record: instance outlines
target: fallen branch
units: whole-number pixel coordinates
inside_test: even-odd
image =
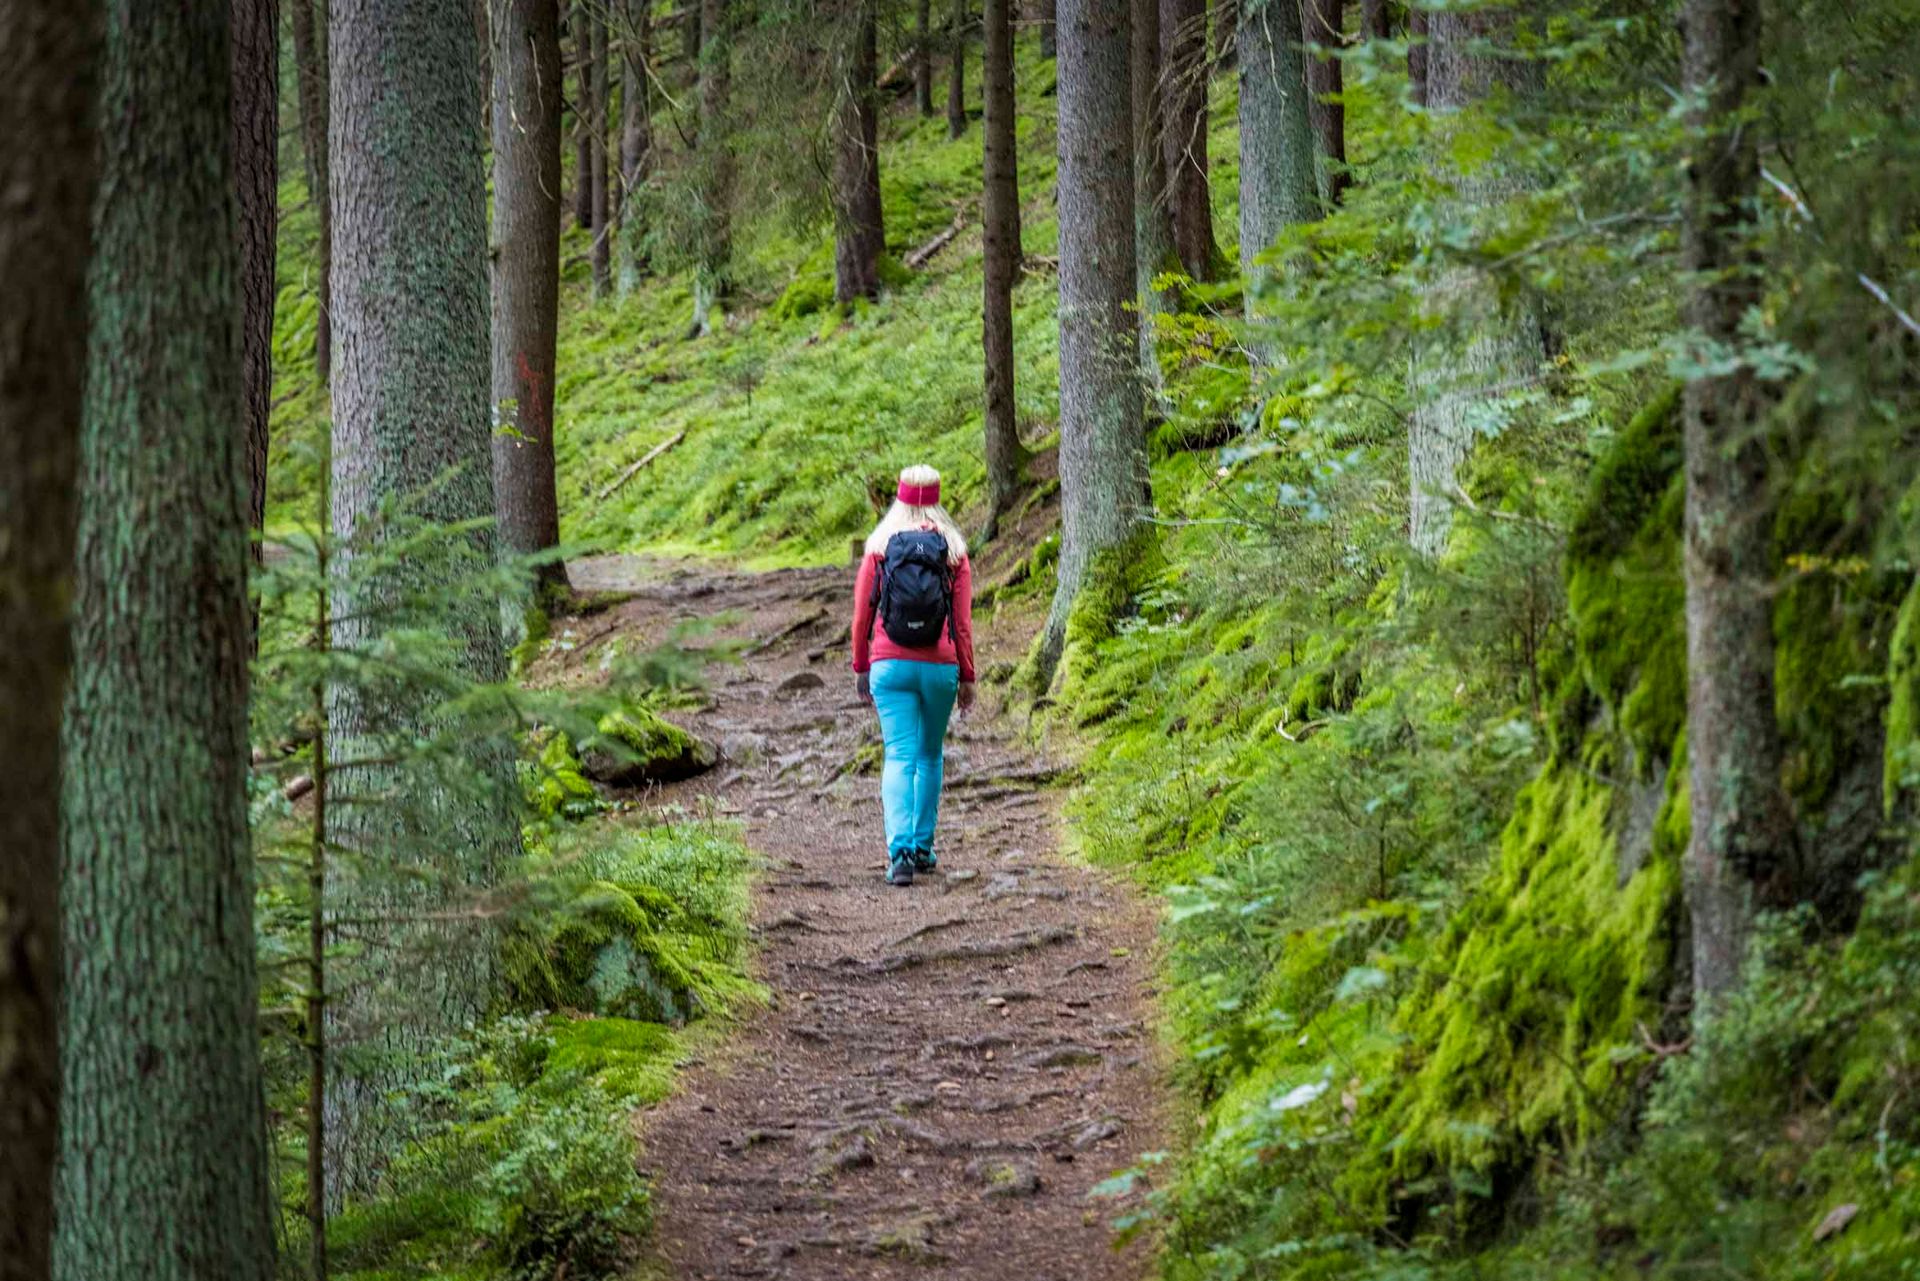
[[[908,254],[903,263],[911,270],[920,270],[941,250],[954,240],[965,225],[965,208],[956,210],[953,221],[949,227],[937,234],[922,246]]]
[[[596,501],[603,501],[616,492],[641,470],[683,440],[686,433],[683,429],[655,446],[636,462],[632,464],[612,482],[596,495]]]
[[[763,652],[794,634],[811,626],[827,617],[827,609],[821,608],[790,623],[775,633],[747,647],[743,652],[743,656],[750,657]]]

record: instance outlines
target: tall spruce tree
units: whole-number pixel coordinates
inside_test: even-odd
[[[1132,143],[1133,152],[1135,261],[1137,278],[1139,363],[1142,379],[1156,407],[1163,397],[1163,380],[1154,342],[1155,316],[1175,310],[1178,301],[1152,284],[1160,274],[1180,269],[1170,215],[1164,143],[1165,129],[1161,108],[1160,17],[1159,0],[1132,0],[1130,32],[1130,88],[1133,112]]]
[[[698,115],[694,233],[696,259],[691,334],[704,335],[711,331],[713,308],[724,303],[730,287],[735,166],[730,133],[732,38],[728,0],[697,0],[700,15],[697,101]]]
[[[570,13],[566,15],[567,33],[575,76],[574,109],[575,184],[573,209],[575,225],[591,230],[593,213],[593,152],[591,126],[591,107],[594,91],[594,76],[592,36],[593,23],[589,10],[589,0],[573,0]]]
[[[1197,280],[1211,280],[1218,274],[1220,254],[1213,229],[1209,180],[1208,105],[1211,60],[1208,54],[1206,0],[1160,0],[1162,100],[1169,212],[1176,250],[1184,271]]]
[[[559,535],[554,450],[554,419],[561,208],[561,116],[558,0],[502,0],[498,10],[500,36],[494,63],[493,158],[492,383],[495,429],[492,439],[492,470],[501,544],[510,552],[528,555],[557,546]],[[567,586],[564,567],[552,562],[539,571],[543,594],[551,595]]]
[[[86,330],[86,278],[95,177],[93,91],[99,53],[99,5],[75,7],[63,0],[24,0],[0,6],[0,191],[30,193],[32,198],[0,217],[0,279],[7,280],[11,303],[0,311],[0,723],[8,728],[0,747],[0,985],[0,1183],[0,1281],[47,1281],[51,1264],[54,1165],[60,1080],[58,1028],[63,969],[58,893],[60,866],[61,715],[69,668],[69,613],[73,582],[75,484],[80,438]]]
[[[1684,398],[1685,521],[1684,556],[1689,683],[1687,725],[1691,826],[1683,878],[1690,921],[1694,991],[1704,999],[1730,990],[1738,980],[1755,912],[1762,903],[1788,899],[1794,833],[1781,782],[1782,738],[1775,718],[1771,502],[1763,430],[1770,398],[1753,370],[1743,363],[1727,372],[1698,374],[1687,383]],[[1760,85],[1761,10],[1757,0],[1689,0],[1684,9],[1684,75],[1691,99],[1684,256],[1693,281],[1685,312],[1695,334],[1719,353],[1740,347],[1743,321],[1762,302],[1763,278],[1753,267],[1753,203],[1759,168],[1754,131],[1743,113],[1748,93]]]
[[[611,223],[612,201],[610,159],[608,140],[612,66],[610,58],[608,24],[603,10],[596,5],[588,13],[592,62],[591,92],[585,105],[590,142],[591,197],[590,214],[590,263],[594,297],[604,299],[612,290]]]
[[[619,216],[615,230],[616,288],[621,297],[629,296],[638,286],[646,255],[642,249],[646,228],[639,198],[648,181],[653,155],[651,62],[652,58],[652,5],[650,0],[627,0],[627,27],[621,42],[623,75],[619,189]]]
[[[911,56],[917,110],[922,117],[930,117],[934,114],[933,81],[931,0],[916,0],[914,38]]]
[[[1129,0],[1062,0],[1059,7],[1058,192],[1060,235],[1060,469],[1062,536],[1055,595],[1034,655],[1033,684],[1040,689],[1049,684],[1069,642],[1069,618],[1099,627],[1074,606],[1084,590],[1109,600],[1128,575],[1140,540],[1147,479],[1141,388],[1136,369],[1138,325],[1133,306],[1135,290]]]
[[[474,22],[462,5],[420,7],[407,0],[335,0],[331,55],[336,246],[332,525],[341,573],[335,639],[343,650],[373,646],[416,585],[400,563],[377,573],[359,572],[352,562],[383,537],[384,514],[397,502],[428,521],[451,524],[492,519],[485,202]],[[419,1068],[421,1052],[480,1013],[490,996],[494,954],[485,924],[461,918],[462,897],[492,882],[516,849],[510,758],[493,743],[478,742],[470,750],[498,787],[486,796],[439,794],[368,766],[328,806],[360,866],[338,876],[340,911],[389,923],[372,936],[357,979],[334,1009],[329,1040],[347,1046],[329,1104],[329,1163],[338,1193],[366,1189],[389,1148],[398,1114],[389,1101]],[[336,689],[328,709],[336,759],[351,759],[360,744],[427,724],[431,691],[403,686],[380,700]],[[435,620],[465,678],[497,682],[506,672],[497,601],[475,598]],[[492,534],[472,534],[483,554],[491,552]],[[381,866],[389,851],[406,865]]]
[[[1310,47],[1306,65],[1309,114],[1317,145],[1319,194],[1328,208],[1339,204],[1352,178],[1347,167],[1342,63],[1334,51],[1342,45],[1345,0],[1300,0],[1305,37]]]
[[[984,0],[983,237],[983,321],[984,447],[988,487],[988,506],[982,540],[992,540],[1015,498],[1026,453],[1019,436],[1014,391],[1012,292],[1021,261],[1021,233],[1017,170],[1012,14],[1014,0]]]
[[[1240,255],[1242,271],[1250,288],[1259,288],[1269,277],[1256,261],[1288,226],[1316,219],[1320,213],[1315,173],[1313,136],[1306,100],[1301,20],[1298,0],[1245,0],[1236,27],[1240,91]]]
[[[316,369],[323,382],[330,374],[331,295],[330,284],[332,215],[329,201],[326,43],[327,13],[324,0],[288,0],[289,21],[295,58],[296,91],[305,178],[309,197],[315,210],[318,227],[315,280],[319,304],[315,322],[314,351]]]
[[[250,528],[258,532],[264,524],[272,385],[272,340],[276,288],[275,265],[277,241],[279,43],[278,0],[231,0],[234,160],[237,187],[239,254],[238,301],[241,319],[241,382]],[[264,547],[256,538],[256,560]]]
[[[247,821],[248,563],[246,440],[242,429],[231,46],[228,6],[118,3],[109,6],[99,104],[101,189],[87,293],[91,320],[82,435],[71,683],[66,719],[63,793],[65,843],[61,887],[66,952],[55,1276],[71,1281],[116,1277],[265,1281],[274,1267],[254,956],[253,867]]]
[[[949,139],[958,139],[964,132],[966,127],[965,86],[966,33],[969,16],[968,0],[952,0],[948,26],[950,69],[946,113]]]
[[[877,95],[877,0],[854,0],[842,23],[836,57],[832,199],[835,228],[835,299],[843,305],[861,298],[876,299],[880,289],[879,264],[885,243],[880,187]]]

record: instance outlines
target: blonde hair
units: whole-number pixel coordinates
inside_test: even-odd
[[[958,565],[967,555],[966,542],[955,521],[941,504],[911,505],[896,498],[867,539],[865,549],[868,554],[884,555],[887,543],[895,533],[930,524],[943,535],[948,545],[950,564]],[[920,464],[907,467],[899,473],[898,484],[906,486],[937,486],[940,482],[940,474],[931,466]]]

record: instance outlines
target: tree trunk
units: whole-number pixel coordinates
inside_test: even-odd
[[[1213,232],[1209,180],[1208,109],[1210,60],[1207,51],[1206,0],[1161,0],[1159,19],[1163,76],[1161,92],[1169,211],[1175,248],[1184,271],[1198,281],[1212,280],[1217,276],[1220,254]]]
[[[263,529],[266,504],[270,409],[272,398],[272,339],[276,293],[275,262],[277,232],[279,45],[278,0],[233,0],[231,7],[232,106],[238,214],[239,302],[241,342],[241,403],[248,484],[248,515],[256,564],[264,551],[257,534]]]
[[[1056,18],[1057,6],[1056,0],[1038,0],[1038,22],[1041,52],[1043,57],[1049,59],[1057,59],[1057,22]]]
[[[651,1],[628,0],[629,33],[624,41],[620,183],[620,215],[616,232],[616,283],[621,298],[629,295],[637,288],[646,257],[642,247],[645,226],[635,201],[647,184],[653,151],[650,67],[652,59]]]
[[[592,35],[594,25],[587,0],[574,0],[568,23],[576,80],[574,108],[575,181],[573,210],[576,225],[591,230],[593,223],[593,172],[592,109],[595,76]]]
[[[1309,50],[1306,63],[1309,114],[1317,145],[1317,182],[1322,203],[1330,209],[1338,205],[1351,181],[1346,159],[1344,106],[1340,99],[1343,89],[1343,69],[1340,60],[1330,54],[1319,54]],[[1299,0],[1306,41],[1310,45],[1336,51],[1343,43],[1344,0]]]
[[[1157,357],[1154,335],[1155,316],[1176,310],[1176,300],[1151,284],[1158,275],[1180,269],[1170,218],[1164,144],[1166,133],[1160,107],[1160,0],[1131,0],[1130,47],[1130,94],[1133,109],[1132,142],[1136,284],[1139,312],[1137,319],[1139,368],[1145,389],[1156,409],[1164,398],[1164,381]]]
[[[73,589],[74,511],[87,335],[86,277],[95,176],[94,93],[99,48],[99,7],[52,0],[0,6],[0,117],[13,125],[0,134],[0,192],[30,193],[0,220],[0,280],[6,280],[10,304],[0,311],[0,653],[6,654],[6,677],[0,681],[0,850],[0,1097],[0,1281],[44,1281],[50,1275],[60,1070],[58,1035],[62,974],[59,892],[61,763],[60,720],[69,667],[69,602]]]
[[[915,27],[912,60],[916,102],[919,113],[925,119],[934,115],[931,13],[931,0],[917,0],[915,12]]]
[[[698,92],[699,120],[698,149],[699,190],[695,220],[697,255],[694,286],[692,335],[703,336],[711,332],[713,308],[728,296],[731,270],[731,220],[734,180],[732,141],[728,135],[732,47],[727,0],[698,0],[701,10],[701,45]]]
[[[1534,375],[1543,354],[1539,319],[1525,299],[1505,300],[1469,267],[1442,271],[1431,290],[1427,306],[1443,323],[1435,338],[1421,345],[1411,379],[1416,404],[1409,423],[1410,539],[1417,552],[1432,558],[1445,548],[1458,484],[1458,473],[1487,415],[1487,405]],[[1487,47],[1514,45],[1514,14],[1482,9],[1471,13],[1433,13],[1429,18],[1427,98],[1446,136],[1445,117],[1487,97],[1497,85],[1516,100],[1540,91],[1538,64],[1488,54]],[[1462,215],[1503,202],[1525,188],[1528,178],[1515,167],[1497,157],[1451,176]]]
[[[295,57],[297,98],[308,196],[316,211],[318,227],[317,291],[319,302],[314,341],[316,375],[325,383],[330,373],[331,292],[330,288],[332,215],[328,193],[328,127],[327,116],[326,13],[323,0],[290,0],[291,25]],[[320,25],[316,38],[316,15]]]
[[[844,306],[859,298],[876,299],[880,289],[879,261],[885,245],[879,182],[876,94],[877,34],[874,0],[856,0],[843,37],[834,109],[835,153],[832,189],[835,226],[835,299]]]
[[[1213,28],[1212,70],[1222,71],[1234,68],[1238,58],[1238,30],[1242,0],[1211,0]]]
[[[988,509],[982,536],[985,542],[997,535],[999,520],[1011,509],[1027,454],[1019,437],[1014,392],[1014,356],[1011,297],[1021,258],[1021,236],[1017,170],[1012,12],[1013,0],[984,0],[983,265],[984,446],[988,485]]]
[[[593,71],[593,87],[587,110],[591,142],[590,147],[592,188],[591,223],[591,271],[594,296],[602,299],[611,292],[610,159],[608,140],[610,92],[612,64],[609,55],[608,28],[604,14],[596,10],[590,18]]]
[[[1429,17],[1427,11],[1416,6],[1410,8],[1408,27],[1409,38],[1408,65],[1411,98],[1414,104],[1423,107],[1428,106],[1428,74],[1429,56],[1428,39],[1430,34]]]
[[[493,146],[492,397],[496,428],[490,441],[500,540],[508,553],[527,556],[557,546],[559,537],[554,450],[554,414],[559,266],[562,114],[558,0],[502,0],[497,11],[502,30],[496,62]],[[544,604],[568,586],[563,565],[544,565],[538,579]]]
[[[65,775],[62,897],[66,952],[55,1276],[71,1281],[137,1276],[166,1281],[266,1281],[275,1268],[255,974],[254,891],[247,808],[248,561],[246,443],[235,416],[241,397],[231,43],[228,5],[115,5],[107,29],[99,109],[103,198],[94,225],[72,646],[64,757],[86,765]]]
[[[1768,398],[1750,368],[1689,381],[1684,395],[1685,566],[1689,685],[1687,730],[1692,824],[1683,877],[1691,925],[1695,1007],[1737,985],[1756,905],[1786,899],[1794,833],[1781,785],[1782,748],[1774,711],[1770,541],[1772,508],[1762,430]],[[1685,263],[1693,285],[1686,316],[1699,337],[1719,350],[1740,348],[1742,319],[1762,302],[1762,278],[1753,266],[1751,217],[1758,165],[1753,128],[1740,116],[1746,92],[1759,85],[1760,7],[1756,0],[1689,0],[1683,14],[1685,80],[1698,105],[1690,114],[1689,200],[1684,235]]]
[[[334,607],[337,648],[360,651],[381,641],[404,598],[429,587],[404,561],[355,566],[387,532],[381,514],[395,501],[436,525],[471,521],[495,515],[490,458],[485,180],[481,157],[474,26],[463,5],[419,6],[410,0],[335,0],[339,20],[332,24],[332,141],[337,260],[331,504],[333,537],[343,565]],[[474,773],[488,785],[451,791],[424,780],[366,769],[328,803],[345,846],[361,853],[356,865],[337,869],[342,910],[402,920],[369,938],[370,951],[330,1008],[337,1083],[329,1098],[330,1200],[369,1188],[391,1146],[400,1111],[389,1101],[432,1045],[482,1013],[490,994],[494,950],[484,922],[422,919],[463,906],[517,851],[511,757],[495,743],[481,740],[471,748]],[[375,698],[341,686],[330,697],[331,754],[345,760],[368,746],[432,733],[432,691],[402,686]],[[506,675],[498,601],[483,595],[448,606],[434,621],[464,678],[495,683]],[[365,801],[397,789],[411,793],[403,806]],[[477,558],[492,558],[493,536],[473,534]]]
[[[1387,0],[1362,0],[1362,17],[1361,36],[1367,39],[1388,39],[1392,33],[1390,12]]]
[[[1249,0],[1255,6],[1242,13],[1237,28],[1240,93],[1240,255],[1242,271],[1250,288],[1271,287],[1271,273],[1255,263],[1288,226],[1313,220],[1321,215],[1315,176],[1313,135],[1306,99],[1300,11],[1295,0]]]
[[[968,0],[953,0],[949,23],[951,65],[947,106],[948,139],[957,139],[965,132],[966,124],[964,74],[968,12]]]
[[[1060,7],[1058,194],[1060,237],[1060,471],[1063,529],[1055,595],[1033,659],[1036,688],[1050,683],[1068,640],[1068,621],[1083,587],[1113,571],[1112,557],[1124,557],[1138,536],[1147,479],[1140,384],[1133,371],[1138,319],[1130,313],[1135,294],[1129,0],[1062,0]]]

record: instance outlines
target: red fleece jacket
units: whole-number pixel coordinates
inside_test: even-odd
[[[909,648],[897,645],[875,621],[875,592],[882,556],[868,553],[861,562],[856,583],[852,629],[853,671],[867,673],[874,661],[901,660],[959,665],[959,678],[965,682],[975,681],[971,610],[971,573],[969,560],[963,558],[955,568],[952,636],[943,628],[937,645],[923,648]]]

